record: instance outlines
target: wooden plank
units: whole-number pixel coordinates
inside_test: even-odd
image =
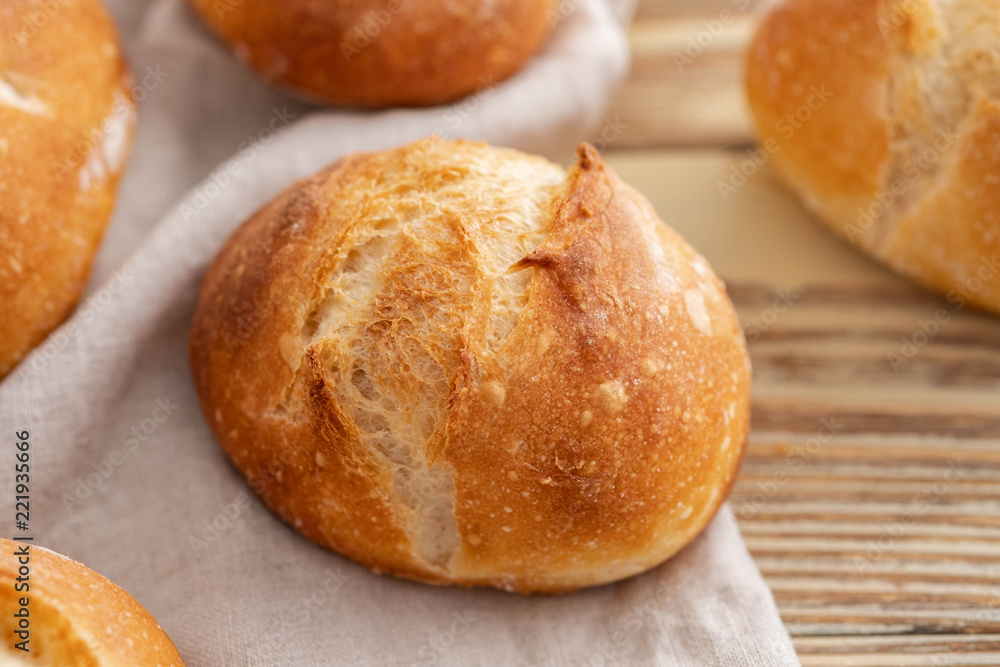
[[[1000,318],[953,308],[939,297],[912,286],[838,242],[783,189],[766,167],[727,201],[720,196],[716,185],[742,157],[738,151],[636,151],[610,152],[609,164],[647,196],[672,226],[703,253],[726,282],[748,335],[754,368],[753,425],[747,456],[731,499],[748,546],[770,586],[804,665],[1000,665]],[[922,326],[942,307],[949,317],[932,335],[918,335]],[[903,365],[894,365],[892,357],[916,339],[917,343]]]
[[[763,6],[769,0],[641,0],[638,6],[636,18],[640,19],[660,17],[692,17],[716,15],[725,10],[730,9],[738,11],[753,11]]]
[[[642,2],[630,32],[632,69],[629,77],[610,105],[608,119],[624,129],[615,145],[622,148],[666,146],[708,146],[749,144],[752,140],[751,126],[744,100],[742,78],[743,51],[752,34],[760,1],[724,0],[676,2],[659,0]]]

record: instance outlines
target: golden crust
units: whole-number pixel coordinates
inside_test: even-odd
[[[994,47],[1000,36],[1000,1],[960,0],[946,4],[930,0],[784,0],[765,18],[747,54],[747,90],[758,133],[776,170],[836,233],[905,276],[960,302],[1000,312],[1000,189],[995,184],[1000,137],[997,132],[997,108],[1000,103],[1000,62]],[[822,88],[826,100],[805,112],[795,127],[787,122],[790,114],[806,109],[811,91]]]
[[[16,656],[20,652],[11,648],[21,638],[14,638],[20,597],[28,596],[31,665],[80,665],[88,667],[184,667],[180,657],[170,639],[147,611],[127,593],[113,583],[77,562],[41,547],[29,546],[28,592],[16,592],[14,586],[22,564],[17,554],[24,544],[0,537],[0,614],[5,642],[0,652]]]
[[[268,506],[308,537],[374,569],[430,582],[493,586],[522,592],[560,592],[605,583],[640,573],[673,555],[704,528],[724,500],[742,457],[749,420],[749,366],[742,334],[724,288],[701,257],[658,219],[648,203],[607,169],[594,149],[584,144],[568,174],[543,160],[479,144],[426,140],[399,149],[349,158],[293,186],[247,221],[223,249],[205,279],[190,340],[191,363],[203,410],[220,443]]]
[[[135,117],[129,91],[130,77],[119,49],[114,25],[98,0],[64,0],[54,7],[39,0],[9,0],[0,11],[0,34],[5,35],[0,46],[0,281],[0,378],[11,370],[25,354],[66,318],[83,292],[93,258],[113,207],[118,180],[124,165]]]
[[[430,4],[397,0],[343,0],[334,3],[305,0],[277,3],[266,0],[244,0],[235,3],[212,0],[189,0],[211,28],[233,48],[236,54],[267,80],[314,99],[331,103],[365,107],[418,106],[445,103],[496,84],[514,73],[537,51],[550,31],[549,15],[557,0],[468,0]]]
[[[956,158],[947,162],[940,187],[926,198],[920,209],[902,218],[885,245],[883,254],[887,262],[898,271],[931,289],[947,295],[952,302],[1000,312],[1000,139],[1000,102],[983,99],[968,123],[956,149]]]
[[[772,155],[773,165],[796,190],[821,203],[834,219],[852,218],[860,206],[870,201],[880,186],[889,157],[889,138],[885,120],[886,96],[883,84],[888,74],[888,47],[880,37],[877,22],[873,20],[876,2],[801,0],[778,5],[762,24],[748,52],[747,89],[760,143],[777,142],[781,149]],[[801,165],[823,165],[819,168],[802,169]]]

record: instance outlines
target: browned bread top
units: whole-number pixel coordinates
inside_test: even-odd
[[[86,667],[184,667],[174,644],[147,611],[127,593],[113,583],[77,562],[44,548],[0,538],[0,623],[4,640],[0,650],[0,665],[7,667],[23,666],[60,667],[75,665]],[[27,631],[21,629],[22,608],[27,608]],[[26,639],[27,654],[14,646]],[[29,633],[21,636],[14,634],[17,629]]]
[[[517,71],[538,49],[550,31],[550,13],[557,0],[454,0],[444,3],[426,3],[401,0],[340,0],[333,2],[311,0],[218,2],[214,0],[189,0],[206,21],[233,49],[236,54],[266,79],[309,97],[331,103],[370,107],[431,105],[447,102],[494,85]]]
[[[647,201],[620,180],[586,144],[568,172],[539,158],[475,143],[426,140],[383,153],[354,155],[293,186],[246,222],[223,249],[205,280],[190,341],[192,367],[205,415],[223,448],[269,506],[306,536],[375,569],[432,582],[492,586],[525,592],[569,590],[625,578],[660,563],[693,539],[723,502],[739,464],[748,428],[749,367],[743,337],[724,289],[704,260],[659,220]]]
[[[775,168],[799,195],[836,233],[914,281],[946,294],[954,304],[969,304],[1000,312],[1000,88],[1000,0],[782,0],[765,19],[747,54],[747,89],[759,136]]]
[[[61,0],[57,4],[36,0],[5,0],[0,14],[0,116],[0,378],[7,373],[33,347],[68,316],[85,286],[91,264],[113,207],[117,184],[127,156],[135,116],[129,88],[131,80],[120,52],[115,26],[98,0]]]

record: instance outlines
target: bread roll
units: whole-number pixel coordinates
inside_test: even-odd
[[[113,583],[77,562],[41,547],[0,538],[0,625],[4,640],[0,648],[0,667],[65,667],[70,665],[92,667],[184,667],[174,644],[147,611],[127,593]],[[27,609],[28,653],[14,647],[25,638],[14,631],[22,631],[23,608]],[[27,597],[27,605],[20,604]]]
[[[113,208],[118,180],[126,159],[135,118],[128,71],[122,59],[114,25],[98,0],[4,0],[0,18],[0,139],[0,378],[10,371],[24,355],[68,316],[84,289],[93,258]]]
[[[614,581],[652,568],[682,548],[704,528],[727,495],[741,459],[748,428],[749,368],[744,339],[723,286],[700,256],[658,218],[646,199],[619,180],[590,145],[582,145],[569,172],[538,157],[476,143],[425,140],[387,152],[354,155],[291,187],[249,219],[228,242],[205,278],[190,340],[191,364],[204,413],[219,442],[267,505],[307,537],[379,571],[429,582],[491,586],[518,592],[559,592]]]
[[[773,165],[805,203],[839,235],[909,279],[947,295],[953,304],[970,304],[1000,313],[1000,60],[996,46],[1000,38],[1000,1],[990,0],[784,0],[767,16],[749,49],[746,84],[760,139]]]
[[[245,62],[267,80],[312,99],[335,104],[370,107],[433,105],[450,101],[491,86],[515,73],[538,49],[550,31],[550,13],[558,0],[455,0],[444,3],[409,2],[405,0],[340,0],[336,2],[249,0],[222,3],[215,0],[189,0],[207,23]]]

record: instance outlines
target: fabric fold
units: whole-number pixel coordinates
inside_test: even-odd
[[[628,50],[623,28],[607,3],[581,0],[572,5],[547,46],[522,72],[506,82],[488,82],[471,98],[444,107],[376,112],[319,109],[272,90],[243,68],[179,0],[156,0],[145,6],[114,2],[136,77],[141,122],[117,212],[95,269],[88,298],[72,317],[0,384],[0,425],[5,433],[29,430],[32,447],[32,530],[36,543],[75,558],[118,583],[148,609],[172,637],[189,667],[229,665],[755,665],[798,665],[770,593],[745,548],[730,510],[725,509],[701,538],[666,565],[626,582],[562,597],[522,597],[491,591],[438,588],[373,575],[351,562],[312,545],[264,509],[218,448],[200,412],[187,363],[187,337],[201,278],[223,242],[248,215],[292,182],[353,151],[385,149],[432,133],[490,141],[567,162],[576,143],[598,135],[606,104],[628,67]],[[0,472],[4,507],[12,513],[13,465]]]

